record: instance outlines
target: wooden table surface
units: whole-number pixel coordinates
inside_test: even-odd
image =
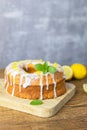
[[[87,93],[84,93],[82,87],[84,83],[87,83],[87,76],[85,79],[81,80],[73,80],[68,82],[72,83],[76,85],[76,93],[74,97],[65,105],[64,106],[56,115],[50,118],[42,118],[38,117],[28,114],[17,111],[2,107],[0,107],[0,130],[33,130],[87,130]],[[3,78],[4,74],[3,75],[4,70],[0,70],[0,78]]]

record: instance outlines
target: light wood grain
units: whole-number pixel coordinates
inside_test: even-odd
[[[83,83],[87,83],[87,76],[85,79],[81,80],[73,80],[68,82],[76,85],[76,93],[75,95],[56,115],[50,118],[42,118],[30,115],[31,114],[24,113],[17,111],[9,109],[4,107],[0,107],[0,130],[33,130],[87,130],[87,94],[83,92],[83,91],[82,87]],[[0,70],[0,78],[3,78],[3,70]]]
[[[67,102],[74,96],[75,92],[75,85],[68,83],[66,83],[66,89],[67,89],[66,93],[61,96],[58,97],[53,99],[43,100],[43,104],[38,106],[39,105],[34,106],[36,105],[30,105],[31,100],[26,99],[18,98],[7,93],[4,87],[4,79],[0,79],[0,106],[8,107],[8,108],[20,111],[25,112],[29,114],[30,114],[42,117],[50,117],[55,115],[65,104]]]

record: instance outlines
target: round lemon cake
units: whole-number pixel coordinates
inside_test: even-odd
[[[10,63],[6,68],[5,71],[5,87],[7,92],[13,96],[16,96],[21,98],[30,99],[48,99],[55,98],[65,93],[66,92],[65,81],[65,77],[63,69],[59,64],[55,63],[50,63],[48,60],[47,62],[40,60],[22,60],[24,61],[19,61]]]

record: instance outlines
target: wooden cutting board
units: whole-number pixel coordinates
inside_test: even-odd
[[[6,93],[6,91],[4,87],[4,79],[0,79],[0,106],[8,107],[8,108],[24,112],[35,115],[41,117],[49,117],[53,116],[63,107],[66,102],[67,102],[74,96],[75,92],[75,85],[74,85],[70,83],[66,83],[67,92],[63,95],[54,99],[43,100],[43,104],[41,105],[30,105],[31,100],[27,99],[23,99],[15,97],[16,96],[11,96],[10,94]]]

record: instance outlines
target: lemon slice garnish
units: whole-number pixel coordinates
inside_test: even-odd
[[[83,88],[84,92],[86,92],[87,94],[87,84],[83,84]]]
[[[68,80],[72,79],[73,75],[73,71],[70,66],[66,65],[62,66],[62,68],[63,68],[66,79],[67,80]]]

